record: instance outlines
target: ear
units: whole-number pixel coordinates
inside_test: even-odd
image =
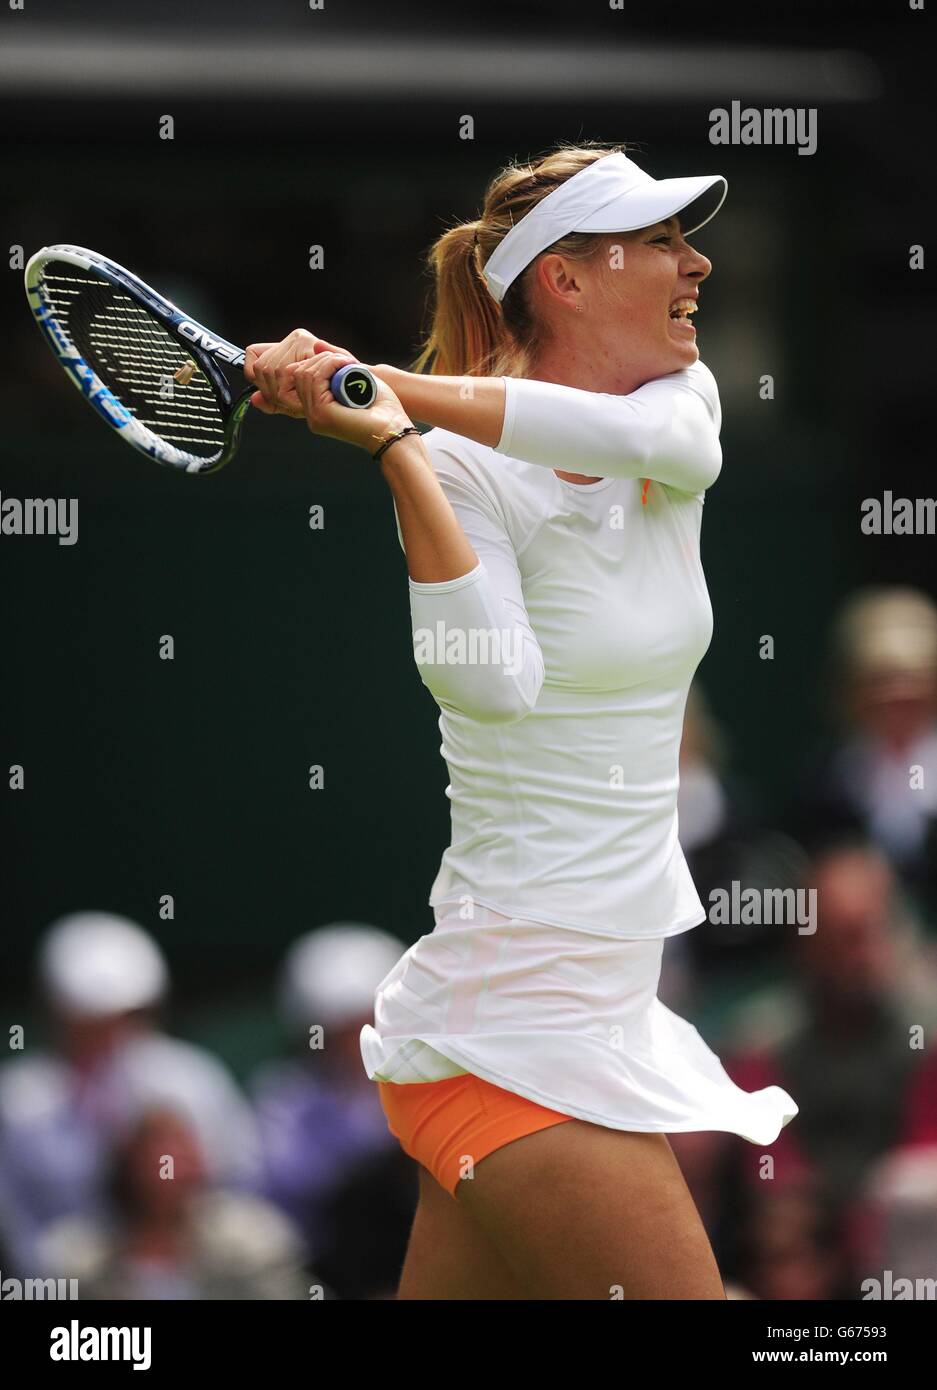
[[[573,309],[582,301],[581,265],[557,253],[549,253],[541,256],[536,269],[536,282],[547,303],[553,304],[556,308]]]

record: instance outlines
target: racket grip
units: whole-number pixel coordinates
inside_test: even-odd
[[[377,381],[371,372],[365,367],[352,363],[341,367],[330,379],[330,388],[337,402],[347,407],[362,409],[368,408],[374,404],[377,396]]]

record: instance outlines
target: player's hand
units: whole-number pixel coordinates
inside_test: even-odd
[[[245,377],[259,388],[251,397],[251,404],[264,413],[273,414],[285,414],[298,419],[306,417],[301,403],[292,388],[292,378],[289,370],[294,364],[324,352],[337,354],[341,359],[333,369],[357,360],[353,354],[322,339],[305,329],[296,329],[279,343],[256,343],[246,347],[244,369]]]
[[[373,453],[386,435],[412,424],[398,397],[386,384],[377,379],[377,394],[374,404],[367,409],[350,408],[336,402],[329,385],[332,376],[347,361],[347,355],[340,351],[324,350],[289,367],[293,393],[301,404],[304,417],[311,432],[357,445]]]

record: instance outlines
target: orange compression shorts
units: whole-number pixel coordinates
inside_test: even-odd
[[[378,1081],[380,1099],[391,1131],[405,1152],[428,1170],[453,1198],[459,1183],[472,1167],[493,1151],[521,1137],[575,1118],[540,1105],[469,1073],[433,1082],[400,1084]]]

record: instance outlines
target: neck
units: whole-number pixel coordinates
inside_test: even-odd
[[[528,373],[529,378],[599,392],[626,395],[642,386],[650,378],[636,364],[611,357],[598,342],[559,341],[553,340],[541,352]]]

